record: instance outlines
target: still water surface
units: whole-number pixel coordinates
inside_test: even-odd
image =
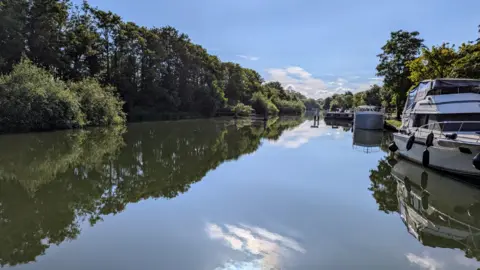
[[[406,161],[390,158],[385,151],[390,135],[381,133],[352,133],[349,127],[321,121],[318,125],[307,119],[271,119],[266,125],[262,122],[223,120],[201,120],[132,124],[126,130],[112,129],[95,129],[84,131],[10,135],[0,136],[0,265],[6,268],[35,270],[86,269],[170,269],[174,270],[273,269],[478,269],[480,256],[480,189]]]

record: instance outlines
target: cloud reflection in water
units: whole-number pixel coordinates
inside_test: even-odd
[[[291,256],[293,252],[305,253],[306,251],[299,243],[292,239],[269,231],[265,229],[241,224],[239,226],[226,224],[222,227],[216,224],[208,223],[206,229],[207,234],[213,239],[221,240],[227,245],[234,250],[240,251],[253,258],[249,261],[232,261],[225,264],[221,267],[214,270],[225,270],[270,269],[281,269],[281,261]]]
[[[338,130],[333,129],[322,121],[318,126],[318,128],[311,128],[313,121],[307,121],[299,126],[291,130],[285,131],[280,138],[276,141],[270,142],[270,144],[287,148],[295,149],[309,142],[311,139],[322,136],[326,136],[330,137],[334,139],[341,139],[345,136],[345,132]]]

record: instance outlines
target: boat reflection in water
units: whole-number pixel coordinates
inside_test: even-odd
[[[384,135],[384,131],[375,130],[355,129],[354,127],[353,134],[353,149],[358,150],[368,153],[377,152],[381,151],[381,146],[383,141]]]
[[[464,250],[466,258],[474,258],[480,261],[480,189],[470,184],[433,170],[425,169],[421,166],[402,159],[390,160],[392,177],[397,183],[396,195],[398,199],[398,210],[402,220],[406,226],[409,233],[425,246],[458,249]]]
[[[352,126],[352,121],[350,120],[329,119],[327,119],[327,118],[325,119],[324,120],[326,125],[332,127],[332,129],[336,129],[340,127],[342,127],[344,131],[348,131],[351,130]]]

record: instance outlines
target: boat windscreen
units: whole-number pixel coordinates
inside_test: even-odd
[[[427,94],[427,93],[431,88],[432,81],[427,81],[427,82],[423,82],[419,83],[419,85],[415,88],[417,89],[416,93],[415,102],[419,101],[420,100],[424,99]]]

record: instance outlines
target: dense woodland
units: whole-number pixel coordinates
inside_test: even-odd
[[[12,104],[0,112],[0,125],[4,129],[34,129],[66,128],[90,125],[102,125],[121,122],[125,119],[132,121],[178,117],[183,115],[196,116],[214,116],[217,112],[246,111],[253,109],[258,113],[270,113],[300,114],[307,106],[319,106],[316,102],[296,92],[285,90],[279,82],[267,82],[255,71],[230,62],[223,62],[200,46],[191,42],[187,35],[180,33],[172,27],[148,28],[124,21],[117,14],[100,10],[85,3],[79,7],[74,6],[67,0],[1,0],[0,5],[0,73],[4,75],[0,79],[0,104]],[[88,100],[87,96],[108,97],[108,101]]]
[[[438,77],[457,77],[480,78],[480,40],[470,41],[456,47],[447,43],[429,48],[425,47],[418,32],[395,31],[381,49],[376,75],[383,78],[382,87],[374,85],[367,92],[337,94],[322,100],[309,99],[297,92],[285,90],[279,82],[267,82],[255,71],[230,62],[223,62],[200,46],[191,42],[188,36],[169,26],[148,28],[124,21],[116,14],[90,6],[86,1],[80,6],[75,6],[67,0],[1,0],[0,5],[0,75],[0,131],[25,130],[42,130],[79,127],[93,125],[109,125],[132,121],[150,120],[191,116],[214,116],[219,113],[245,115],[255,112],[259,114],[299,114],[308,109],[346,109],[363,104],[381,105],[401,111],[408,91],[420,80]]]

